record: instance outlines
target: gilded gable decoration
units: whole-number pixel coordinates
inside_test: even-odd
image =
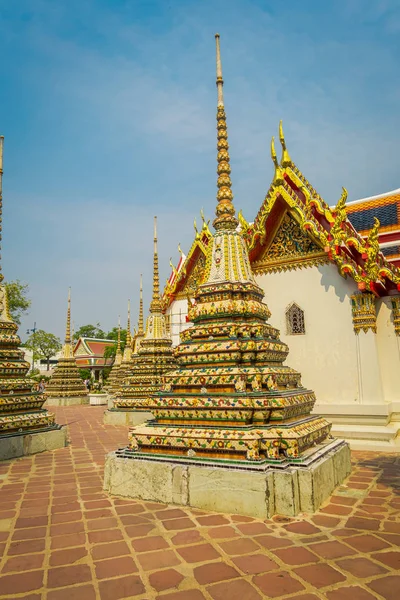
[[[395,332],[397,336],[400,336],[400,296],[395,296],[391,298],[392,309],[393,321]]]
[[[362,330],[365,334],[370,330],[375,333],[377,332],[376,317],[375,295],[367,292],[365,293],[356,293],[351,296],[352,310],[352,314],[354,331],[357,335]]]
[[[328,260],[324,251],[314,243],[310,236],[304,233],[295,219],[286,213],[280,226],[271,244],[266,250],[264,255],[260,260],[253,263],[252,268],[254,273],[264,273],[289,270],[313,265],[326,263]]]

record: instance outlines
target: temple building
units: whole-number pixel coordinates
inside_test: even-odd
[[[260,517],[268,517],[276,513],[293,515],[316,509],[351,470],[348,444],[330,437],[331,424],[324,418],[311,414],[315,401],[314,392],[302,385],[300,372],[284,364],[290,349],[279,337],[279,331],[267,322],[271,314],[263,300],[264,294],[251,269],[245,229],[238,230],[239,222],[232,202],[231,173],[218,34],[217,37],[217,138],[218,186],[216,215],[213,224],[215,230],[208,242],[202,283],[195,289],[189,308],[188,318],[193,325],[181,333],[181,341],[175,351],[179,367],[165,374],[161,391],[136,402],[137,409],[152,413],[156,419],[129,429],[129,447],[107,457],[105,486],[111,493]]]
[[[346,203],[347,193],[345,189],[334,207],[330,207],[316,191],[296,165],[289,154],[281,123],[279,137],[282,149],[281,160],[277,159],[274,140],[270,149],[275,172],[273,180],[253,222],[248,222],[239,212],[239,226],[248,249],[251,268],[256,282],[264,292],[275,323],[281,333],[281,340],[291,346],[291,365],[303,374],[303,382],[312,384],[318,399],[315,410],[333,422],[333,434],[348,440],[355,449],[369,450],[398,451],[400,444],[400,402],[398,394],[400,387],[400,190]],[[163,307],[171,323],[174,344],[178,344],[188,318],[188,296],[193,298],[196,287],[204,281],[206,258],[212,236],[203,217],[203,229],[197,233],[188,253],[173,270],[163,293]]]
[[[45,393],[47,405],[60,406],[66,406],[84,404],[89,403],[88,391],[80,375],[73,353],[71,333],[71,296],[69,291],[68,298],[68,302],[65,339],[62,352],[62,356],[59,360],[50,380],[47,384]]]
[[[151,413],[141,412],[136,412],[136,406],[139,401],[160,390],[163,382],[164,375],[177,365],[173,355],[172,340],[167,333],[166,320],[162,310],[159,285],[159,276],[156,219],[155,217],[154,224],[153,286],[153,293],[148,316],[146,323],[146,328],[143,337],[143,313],[142,284],[141,292],[138,331],[135,341],[135,351],[130,366],[129,372],[120,385],[120,389],[116,392],[111,409],[105,412],[104,419],[105,424],[134,424],[152,417]]]
[[[55,415],[43,408],[46,396],[34,390],[34,382],[26,376],[30,364],[24,360],[24,352],[19,348],[21,341],[18,335],[18,327],[13,321],[10,315],[6,288],[0,266],[0,461],[21,456],[32,454],[65,446],[66,441],[65,430],[55,423]],[[3,155],[3,139],[1,135],[0,140],[0,241],[1,235]]]
[[[104,368],[112,365],[112,359],[108,359],[103,356],[107,347],[114,347],[115,343],[115,340],[85,337],[80,337],[75,343],[72,351],[79,369],[88,369],[93,382],[98,382],[101,386],[103,382],[103,374]]]

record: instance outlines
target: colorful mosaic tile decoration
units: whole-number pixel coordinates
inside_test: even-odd
[[[217,122],[218,150],[218,201],[214,223],[215,232],[207,248],[204,282],[197,288],[189,307],[189,319],[194,325],[182,333],[181,342],[175,352],[180,368],[164,375],[163,390],[137,403],[137,409],[152,412],[156,421],[129,429],[129,446],[132,451],[146,455],[178,456],[204,460],[209,459],[252,461],[298,459],[307,451],[308,455],[328,440],[331,425],[324,419],[310,414],[315,402],[315,394],[301,385],[300,374],[283,364],[288,354],[288,346],[279,339],[279,331],[267,323],[270,312],[263,300],[264,293],[256,283],[250,265],[248,248],[240,231],[232,199],[228,137],[222,88],[223,84],[219,48],[219,36],[217,36],[217,79],[218,99]]]

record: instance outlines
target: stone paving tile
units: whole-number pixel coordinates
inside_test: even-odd
[[[397,600],[400,587],[400,454],[353,453],[353,471],[351,477],[339,487],[316,515],[305,514],[295,518],[278,516],[264,522],[247,516],[214,514],[200,510],[107,496],[101,488],[105,453],[126,444],[127,432],[123,427],[103,426],[103,407],[54,408],[59,423],[68,423],[71,443],[67,448],[20,459],[0,463],[0,598],[7,600],[113,600],[125,599],[152,600],[258,600],[264,598],[307,600]]]

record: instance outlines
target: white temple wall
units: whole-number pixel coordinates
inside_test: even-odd
[[[170,317],[171,336],[174,347],[180,343],[180,333],[191,325],[186,322],[186,317],[188,312],[187,299],[186,299],[175,300],[166,311],[166,315]]]
[[[383,389],[384,399],[387,402],[400,402],[400,337],[395,334],[392,313],[392,308],[390,298],[386,297],[381,299],[377,300],[376,306],[377,312],[377,343],[378,357]]]
[[[353,330],[350,296],[358,290],[352,278],[341,278],[335,265],[327,264],[322,266],[256,276],[257,283],[265,290],[265,300],[272,314],[269,322],[280,330],[282,340],[288,344],[290,351],[286,363],[301,372],[303,385],[315,391],[318,404],[356,404],[360,402],[356,347],[356,337]],[[287,335],[286,310],[294,302],[304,311],[306,335]]]

